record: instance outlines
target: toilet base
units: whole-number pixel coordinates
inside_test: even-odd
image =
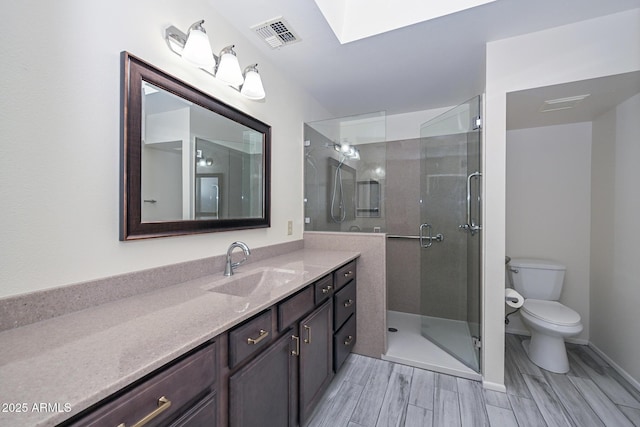
[[[564,338],[540,334],[533,332],[530,340],[524,340],[522,344],[526,353],[531,361],[536,365],[551,372],[563,374],[568,372],[570,368],[565,345]]]

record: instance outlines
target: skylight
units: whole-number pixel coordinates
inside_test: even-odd
[[[328,0],[314,0],[340,42],[343,44],[418,23],[468,9],[495,1],[496,0],[445,0],[435,1],[413,0],[346,0],[342,1]]]

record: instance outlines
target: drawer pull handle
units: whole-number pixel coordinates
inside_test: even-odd
[[[347,278],[351,277],[353,275],[353,271],[349,270],[348,272],[344,273],[344,277]]]
[[[292,334],[291,339],[296,341],[296,349],[291,351],[291,355],[294,356],[299,356],[300,354],[300,338],[297,336],[293,335]]]
[[[326,294],[333,289],[332,285],[328,285],[326,288],[322,288],[322,293],[325,294]]]
[[[134,424],[130,427],[141,427],[145,425],[155,418],[171,406],[171,401],[164,396],[163,396],[158,399],[157,405],[159,407]],[[125,423],[122,423],[117,426],[120,427],[126,427]]]
[[[307,333],[307,337],[308,338],[304,339],[304,343],[308,343],[307,344],[311,343],[311,329],[309,326],[305,325],[303,326]]]
[[[259,333],[259,334],[258,338],[255,339],[251,338],[247,338],[247,344],[249,344],[253,345],[257,344],[264,339],[269,335],[269,332],[265,330],[261,329]]]
[[[353,306],[354,301],[352,299],[348,299],[348,300],[344,302],[344,307],[346,308],[351,306],[352,304]]]
[[[347,346],[348,346],[352,343],[353,339],[353,336],[349,335],[345,341],[344,340],[344,345]]]

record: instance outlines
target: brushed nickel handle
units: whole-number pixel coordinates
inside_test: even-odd
[[[332,285],[328,285],[326,288],[322,288],[322,292],[323,294],[327,294],[329,291],[333,289],[333,286]]]
[[[349,299],[344,302],[344,307],[346,308],[351,306],[351,304],[352,306],[354,302],[353,300],[349,298]]]
[[[482,176],[482,172],[477,171],[468,175],[466,183],[466,219],[467,223],[459,226],[459,228],[469,232],[473,236],[474,234],[482,229],[481,225],[475,223],[472,217],[471,206],[471,179],[475,177],[476,179],[480,179]],[[480,197],[478,197],[478,207],[480,210],[481,204]]]
[[[142,427],[148,423],[170,407],[172,402],[164,396],[163,396],[158,399],[157,405],[159,407],[147,415],[131,426],[132,427]],[[126,423],[122,423],[117,426],[120,427],[126,427]]]
[[[296,349],[291,351],[291,355],[294,356],[299,356],[300,354],[300,338],[297,336],[293,335],[292,334],[291,339],[296,341]]]
[[[265,330],[261,329],[260,330],[259,335],[258,337],[254,339],[252,338],[248,338],[247,340],[247,344],[249,344],[253,345],[257,344],[261,341],[265,339],[269,334],[269,332]]]
[[[347,346],[348,346],[352,343],[353,339],[353,336],[349,335],[345,341],[344,340],[344,345]]]
[[[353,275],[353,271],[349,270],[347,273],[344,273],[344,277],[347,278],[352,276]]]
[[[311,343],[311,327],[307,326],[309,325],[304,325],[303,327],[307,332],[307,337],[308,338],[304,339],[304,343],[308,343],[307,344]]]

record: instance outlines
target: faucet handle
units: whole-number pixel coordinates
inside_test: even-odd
[[[248,257],[246,255],[242,260],[235,262],[231,263],[231,267],[235,268],[236,267],[242,264],[247,261]]]

